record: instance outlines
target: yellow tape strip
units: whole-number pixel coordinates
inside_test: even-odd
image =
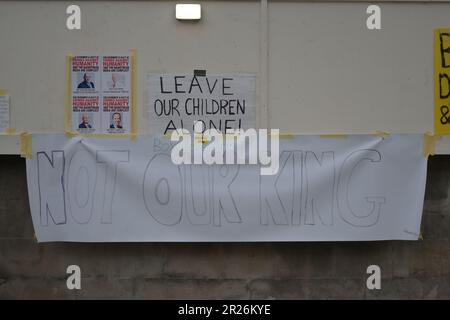
[[[123,138],[132,139],[134,135],[130,134],[126,134],[114,133],[110,134],[104,133],[94,134],[96,133],[86,134],[72,133],[74,132],[70,133],[75,135],[73,136],[81,136],[91,138]]]
[[[169,140],[171,139],[171,133],[167,133],[163,135],[163,137]]]
[[[21,157],[30,158],[31,158],[32,154],[32,136],[30,133],[26,132],[22,132],[20,135],[20,144],[21,142],[20,149]]]
[[[434,155],[436,151],[436,141],[440,139],[443,135],[436,135],[429,132],[424,133],[423,150],[423,154],[426,158],[430,156],[430,155]]]
[[[295,135],[293,134],[288,134],[282,133],[284,134],[280,134],[279,137],[281,139],[287,139],[285,140],[294,139],[295,137]]]
[[[319,136],[322,138],[339,139],[345,139],[349,136],[346,134],[323,134]]]
[[[72,126],[71,122],[72,120],[71,118],[72,114],[71,101],[72,91],[71,86],[72,88],[71,77],[71,68],[73,56],[72,54],[68,54],[66,57],[66,91],[65,112],[65,132],[67,137],[71,137],[73,136],[69,134],[67,134],[71,132]]]
[[[293,134],[283,133],[277,134],[279,135],[269,133],[270,136],[278,136],[280,140],[281,139],[286,140],[294,139],[295,135]]]
[[[428,132],[424,134],[423,147],[423,154],[426,159],[429,155],[434,155],[435,153],[435,144],[434,135]]]
[[[390,137],[390,133],[383,131],[377,130],[372,134],[375,136],[379,137],[383,139],[389,138]]]
[[[195,137],[194,143],[201,144],[208,144],[209,142],[208,138],[202,135],[200,135]]]
[[[5,134],[10,135],[16,135],[16,129],[14,128],[6,128],[5,130]]]
[[[137,103],[137,53],[136,49],[131,49],[131,94],[132,92],[131,99],[131,141],[135,141],[137,137],[137,110],[138,112]]]
[[[8,92],[6,90],[0,89],[0,96],[4,96],[8,95]]]
[[[84,134],[72,131],[65,131],[65,134],[67,138],[72,138],[77,136],[81,136],[91,138],[123,138],[136,139],[137,137],[136,135],[130,134],[121,134],[117,133],[115,134],[97,133],[99,134],[93,133],[84,133]]]
[[[66,130],[65,133],[66,137],[71,138],[75,137],[75,136],[79,135],[77,132],[69,131]]]

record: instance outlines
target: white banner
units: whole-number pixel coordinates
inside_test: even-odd
[[[419,236],[426,178],[427,160],[423,155],[423,134],[395,135],[385,138],[368,135],[352,135],[339,139],[316,136],[300,136],[280,140],[279,172],[272,176],[260,175],[259,165],[176,165],[171,161],[170,150],[174,143],[162,137],[140,135],[136,142],[126,139],[108,139],[77,137],[70,139],[58,134],[37,134],[32,137],[32,157],[26,161],[30,204],[35,231],[39,241],[117,242],[122,241],[346,241],[397,239],[416,240]]]

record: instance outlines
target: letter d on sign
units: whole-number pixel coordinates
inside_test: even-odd
[[[66,272],[67,274],[71,274],[67,279],[66,284],[68,289],[71,290],[75,289],[80,290],[81,288],[81,270],[79,266],[77,265],[70,265],[69,267],[68,265]]]
[[[381,289],[381,270],[379,266],[377,265],[371,265],[367,267],[367,274],[372,274],[367,278],[366,285],[369,290],[377,289]]]

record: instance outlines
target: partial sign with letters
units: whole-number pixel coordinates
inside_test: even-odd
[[[435,110],[434,112],[435,134],[443,134],[447,135],[450,134],[450,29],[435,29],[435,36],[434,60],[435,68],[434,76],[435,84]]]
[[[225,133],[231,130],[256,128],[256,75],[235,74],[227,75],[213,75],[199,76],[183,74],[149,74],[147,78],[149,126],[152,134],[166,134],[178,129],[186,129],[192,133],[196,121],[202,121],[205,129],[216,129],[221,132]]]
[[[6,131],[10,126],[10,97],[8,93],[7,95],[7,92],[0,89],[0,133],[2,133]]]

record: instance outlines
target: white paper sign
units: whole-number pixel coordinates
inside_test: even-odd
[[[27,160],[27,173],[30,204],[35,231],[39,241],[70,241],[89,242],[134,241],[355,241],[397,239],[416,240],[419,236],[426,178],[427,160],[422,154],[423,134],[393,135],[385,139],[369,135],[351,135],[344,139],[325,138],[317,136],[297,136],[289,140],[280,140],[280,170],[273,176],[260,176],[259,165],[176,165],[171,162],[170,150],[173,143],[163,137],[139,135],[135,143],[127,139],[67,138],[63,135],[37,134],[32,137],[32,158]]]
[[[4,132],[5,130],[6,129],[10,127],[10,105],[9,100],[10,102],[10,96],[8,95],[0,95],[0,133]]]
[[[218,75],[196,76],[184,74],[180,75],[151,74],[147,75],[148,98],[148,111],[151,134],[162,135],[183,128],[193,132],[194,121],[203,121],[205,129],[216,129],[224,133],[228,129],[243,129],[256,128],[256,77],[252,75]]]
[[[71,69],[72,99],[72,131],[83,133],[130,133],[131,129],[131,94],[130,75],[131,65],[130,56],[111,55],[109,56],[76,56],[72,58]]]

